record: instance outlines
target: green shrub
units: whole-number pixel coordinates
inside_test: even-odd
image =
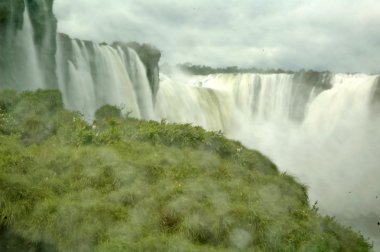
[[[19,97],[19,101],[14,108],[14,112],[17,117],[21,119],[34,116],[38,117],[42,117],[46,119],[55,114],[59,111],[63,109],[63,104],[62,97],[59,91],[55,90],[38,90],[34,92],[29,91],[21,93]]]
[[[104,105],[95,112],[95,118],[97,121],[101,121],[105,119],[116,118],[120,118],[122,117],[121,110],[118,108],[114,106],[108,105]]]

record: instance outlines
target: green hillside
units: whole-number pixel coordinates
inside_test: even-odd
[[[117,107],[105,106],[98,110],[94,124],[87,124],[79,114],[64,109],[60,93],[56,91],[43,91],[18,93],[4,90],[0,92],[0,251],[368,251],[372,247],[361,235],[336,223],[333,218],[321,216],[316,206],[311,207],[308,201],[306,186],[299,184],[293,177],[279,172],[274,164],[259,152],[247,149],[239,143],[225,139],[221,133],[209,132],[194,126],[142,121],[122,117]]]

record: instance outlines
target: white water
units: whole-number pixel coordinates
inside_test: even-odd
[[[59,87],[62,92],[65,105],[70,109],[80,111],[88,120],[92,120],[95,112],[99,108],[103,105],[108,104],[117,106],[121,108],[122,112],[136,118],[154,119],[152,96],[144,65],[134,51],[130,49],[127,56],[123,50],[106,45],[100,45],[93,43],[86,45],[83,41],[71,40],[72,54],[72,59],[65,59],[62,50],[62,42],[58,40],[57,65],[57,74],[59,83]],[[67,68],[67,74],[63,71]]]
[[[226,93],[216,90],[205,88],[201,89],[175,82],[169,78],[161,74],[160,86],[157,97],[156,106],[156,111],[160,118],[165,119],[169,121],[181,123],[194,123],[210,130],[220,130],[231,127],[230,125],[233,121],[231,116],[232,112],[231,110],[233,102],[233,99]]]
[[[127,66],[128,72],[137,96],[138,105],[141,113],[141,118],[148,119],[154,119],[156,118],[153,105],[153,101],[152,92],[150,88],[149,81],[147,78],[147,74],[144,66],[139,57],[135,51],[129,48],[126,56],[123,51],[119,48],[118,50],[121,55],[123,55],[123,59]]]
[[[379,244],[380,231],[376,223],[380,220],[380,166],[380,116],[371,113],[369,102],[378,76],[338,74],[332,78],[332,88],[317,94],[313,88],[308,95],[309,100],[302,108],[305,112],[304,119],[299,121],[292,118],[292,111],[298,109],[297,96],[295,92],[296,85],[293,75],[283,74],[240,74],[236,75],[222,74],[204,77],[194,76],[186,80],[175,81],[162,74],[156,109],[160,117],[175,122],[191,122],[211,130],[223,130],[228,137],[239,140],[245,145],[259,150],[269,156],[278,166],[281,171],[289,172],[309,187],[310,203],[318,201],[318,205],[323,213],[336,216],[341,221],[361,231]]]

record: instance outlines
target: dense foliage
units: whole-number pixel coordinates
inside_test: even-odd
[[[236,251],[368,251],[371,247],[364,238],[350,229],[337,224],[333,218],[320,216],[316,206],[310,207],[305,186],[297,183],[293,177],[279,172],[274,164],[260,153],[247,149],[237,142],[227,140],[219,132],[207,132],[198,127],[155,122],[147,122],[123,117],[115,107],[105,106],[96,113],[96,119],[93,124],[86,123],[78,113],[65,111],[59,91],[39,91],[18,94],[12,91],[0,91],[0,251]]]

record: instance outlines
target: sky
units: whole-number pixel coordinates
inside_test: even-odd
[[[290,70],[308,69],[321,70],[329,70],[335,72],[353,72],[380,73],[380,0],[180,0],[55,0],[54,11],[58,20],[58,30],[75,38],[104,42],[123,41],[134,41],[152,44],[162,51],[161,63],[177,64],[187,62],[218,67],[231,66],[269,68],[280,68]]]

